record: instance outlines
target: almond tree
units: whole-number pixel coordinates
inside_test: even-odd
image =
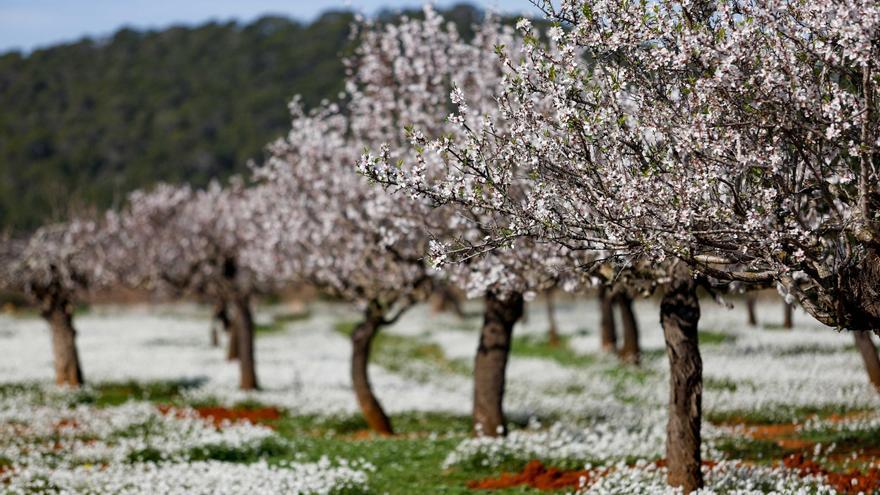
[[[405,19],[398,25],[365,31],[349,85],[353,107],[362,109],[366,124],[372,131],[361,147],[374,148],[383,144],[390,160],[396,163],[412,162],[419,151],[405,145],[423,133],[450,137],[475,124],[467,114],[449,116],[451,92],[454,103],[464,103],[459,98],[466,94],[475,96],[467,103],[477,110],[489,112],[496,106],[492,97],[503,76],[503,69],[493,51],[494,46],[521,47],[522,40],[511,27],[503,27],[497,18],[489,17],[473,28],[474,36],[471,41],[463,41],[452,24],[443,25],[441,17],[428,8],[424,20]],[[474,364],[474,393],[473,416],[475,433],[485,435],[505,434],[507,430],[503,409],[506,370],[514,325],[522,317],[524,298],[560,283],[571,289],[580,281],[561,277],[558,268],[562,258],[575,255],[560,246],[536,243],[526,238],[514,240],[501,249],[478,256],[464,254],[500,225],[500,218],[483,209],[454,209],[406,194],[394,194],[396,201],[406,200],[428,211],[433,207],[440,207],[423,216],[431,237],[431,263],[446,267],[445,275],[470,297],[482,297],[485,303],[484,316]],[[445,242],[457,246],[457,252],[437,251]],[[445,262],[445,257],[458,258],[455,266]]]
[[[483,206],[508,220],[479,249],[507,245],[511,238],[528,237],[559,243],[573,250],[596,249],[613,252],[618,260],[646,259],[665,263],[669,271],[661,311],[671,369],[670,412],[667,447],[670,484],[692,491],[702,486],[699,449],[701,367],[696,330],[700,312],[696,284],[711,280],[778,285],[783,292],[824,324],[855,331],[880,329],[880,270],[878,216],[878,161],[877,66],[880,59],[880,6],[867,0],[789,2],[784,0],[616,3],[571,0],[556,7],[549,1],[535,1],[557,25],[549,31],[550,46],[541,45],[528,20],[518,24],[528,42],[521,52],[499,51],[510,72],[498,95],[499,120],[465,130],[466,138],[456,141],[444,136],[416,136],[413,144],[434,153],[399,173],[385,153],[365,157],[364,166],[380,178],[441,201]],[[439,162],[449,172],[439,181],[424,172],[429,161]]]
[[[108,273],[103,270],[102,257],[107,247],[98,223],[90,220],[73,220],[68,223],[51,225],[40,228],[25,240],[8,240],[0,251],[0,286],[6,289],[22,292],[32,298],[38,305],[40,313],[50,326],[56,384],[77,387],[85,383],[76,344],[76,332],[73,322],[74,305],[96,287],[106,282]]]
[[[193,190],[186,186],[160,185],[148,192],[141,191],[130,194],[128,207],[120,214],[117,229],[126,248],[114,265],[120,279],[131,285],[180,294],[194,294],[214,300],[226,308],[230,322],[230,347],[235,348],[240,368],[240,388],[247,390],[258,388],[254,351],[254,324],[251,306],[254,294],[283,282],[271,267],[271,254],[265,244],[264,222],[260,221],[258,204],[259,190],[245,188],[239,180],[233,180],[225,189],[215,182],[203,190]]]
[[[397,320],[410,306],[429,295],[432,281],[431,270],[423,258],[428,242],[419,216],[425,212],[415,204],[402,204],[354,173],[352,165],[362,147],[356,125],[361,123],[355,114],[347,115],[335,105],[329,105],[308,115],[294,103],[292,128],[287,138],[270,145],[271,156],[266,165],[255,172],[256,179],[262,183],[263,202],[270,217],[269,241],[280,255],[281,262],[275,269],[310,283],[326,292],[356,303],[363,312],[363,318],[351,334],[352,350],[351,375],[355,395],[367,422],[374,431],[384,434],[393,434],[390,420],[373,392],[368,373],[368,361],[373,339],[379,330]],[[406,223],[402,218],[392,222],[392,215],[406,215],[410,227],[400,228]]]
[[[273,243],[284,253],[286,270],[360,305],[365,316],[353,333],[352,378],[357,399],[371,428],[382,433],[392,433],[391,424],[371,389],[366,367],[372,340],[378,330],[393,321],[410,305],[425,298],[440,277],[457,285],[471,297],[485,297],[485,319],[475,360],[474,430],[492,436],[506,431],[503,410],[504,379],[513,326],[522,314],[524,294],[554,282],[546,267],[559,247],[540,251],[526,238],[505,251],[470,260],[443,274],[434,270],[426,255],[441,239],[469,245],[485,236],[483,223],[492,217],[463,215],[451,209],[377,187],[354,170],[363,149],[392,143],[401,150],[408,141],[405,124],[440,134],[456,127],[444,120],[449,110],[448,93],[455,86],[490,96],[498,82],[499,64],[490,50],[494,44],[513,39],[512,29],[504,29],[492,18],[479,27],[472,42],[462,41],[455,29],[429,8],[423,20],[406,19],[398,25],[364,25],[359,33],[360,43],[355,56],[348,61],[347,91],[340,103],[329,103],[307,114],[294,100],[292,130],[286,138],[270,146],[271,159],[255,175],[275,197],[265,202],[277,212]],[[404,151],[394,159],[411,160],[411,151]]]

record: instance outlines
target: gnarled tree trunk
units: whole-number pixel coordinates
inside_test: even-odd
[[[870,333],[866,331],[852,331],[856,346],[862,358],[870,381],[874,388],[880,391],[880,359],[878,356],[877,350],[872,340]]]
[[[745,298],[748,317],[748,325],[754,327],[758,325],[756,313],[756,302],[755,297],[751,294],[747,293]]]
[[[255,364],[254,326],[252,314],[250,307],[250,296],[241,295],[230,298],[228,309],[231,326],[230,342],[236,339],[240,371],[240,390],[256,390],[258,386]]]
[[[522,293],[511,294],[505,300],[491,292],[486,294],[485,300],[484,321],[481,331],[474,367],[474,397],[473,412],[474,432],[478,435],[493,436],[506,435],[507,429],[503,409],[503,402],[506,368],[511,344],[513,327],[523,314],[524,304]]]
[[[560,344],[560,339],[558,331],[558,325],[556,317],[555,298],[553,291],[549,291],[545,294],[546,302],[546,307],[548,315],[548,345],[555,347]]]
[[[72,309],[70,304],[64,299],[53,298],[44,302],[42,315],[50,325],[52,338],[53,361],[55,370],[55,384],[75,387],[80,387],[84,381],[75,341],[76,333],[72,323]]]
[[[616,352],[617,343],[613,304],[613,299],[604,286],[600,286],[598,298],[600,307],[600,337],[601,349],[606,352]]]
[[[640,363],[640,349],[638,324],[633,309],[633,299],[626,294],[621,294],[617,301],[621,311],[621,323],[623,338],[622,346],[619,352],[620,359],[624,362],[637,365]]]
[[[373,392],[369,378],[368,369],[369,357],[373,339],[384,322],[384,313],[378,303],[370,301],[365,312],[363,321],[356,327],[351,336],[352,346],[351,374],[354,391],[359,405],[366,421],[372,430],[383,435],[393,435],[393,430],[390,420]]]
[[[661,324],[663,328],[670,368],[669,418],[667,426],[666,455],[668,471],[668,482],[671,486],[683,488],[686,494],[703,487],[700,450],[701,438],[702,363],[698,343],[698,323],[700,316],[700,308],[695,283],[687,270],[677,269],[661,301]]]

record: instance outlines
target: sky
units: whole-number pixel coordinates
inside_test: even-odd
[[[197,24],[212,20],[231,20],[249,21],[265,14],[280,14],[308,21],[325,11],[336,9],[349,9],[369,15],[385,8],[394,10],[405,7],[420,7],[426,0],[0,0],[0,52],[15,50],[27,51],[59,43],[77,40],[85,36],[98,37],[109,35],[124,26],[139,28],[161,28],[174,24]],[[527,0],[469,0],[474,5],[496,11],[515,14],[535,14],[537,9]],[[462,1],[435,0],[435,6],[448,6]]]

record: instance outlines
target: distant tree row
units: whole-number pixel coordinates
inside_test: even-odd
[[[210,23],[195,27],[173,27],[159,31],[121,30],[104,40],[85,39],[24,54],[14,52],[0,55],[0,186],[0,230],[22,231],[87,210],[119,205],[130,191],[159,182],[189,182],[202,187],[211,180],[243,172],[249,159],[261,159],[265,143],[284,134],[290,120],[284,104],[296,93],[308,109],[325,98],[334,98],[343,88],[344,69],[340,56],[351,52],[350,31],[354,16],[348,12],[330,12],[307,24],[280,17],[264,17],[248,24]],[[480,14],[473,7],[458,6],[443,13],[466,31]],[[386,14],[385,21],[397,19]]]

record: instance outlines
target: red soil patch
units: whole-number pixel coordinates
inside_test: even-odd
[[[562,470],[552,467],[547,467],[537,460],[531,460],[520,473],[503,473],[498,477],[472,481],[468,482],[467,487],[473,489],[500,489],[526,485],[540,490],[555,490],[567,488],[577,488],[589,484],[593,477],[601,474],[591,472],[587,470]]]
[[[804,450],[814,447],[814,442],[790,437],[797,433],[797,424],[791,423],[783,424],[757,425],[746,427],[745,434],[751,438],[757,440],[761,440],[772,441],[784,449],[791,450]]]
[[[756,440],[776,440],[780,437],[791,435],[795,433],[798,425],[791,423],[786,424],[781,424],[759,425],[745,427],[747,435]]]
[[[69,418],[65,418],[55,423],[55,431],[59,431],[63,429],[72,428],[74,429],[79,428],[79,423],[75,419]]]
[[[795,470],[802,476],[817,475],[825,477],[827,483],[841,493],[880,493],[880,469],[872,467],[863,472],[854,468],[844,472],[833,472],[815,461],[807,458],[815,446],[815,442],[796,437],[798,424],[789,423],[787,424],[759,425],[744,425],[744,434],[752,439],[772,441],[784,449],[794,452],[784,458],[782,464],[787,468]],[[856,449],[857,446],[838,445],[834,453],[828,459],[863,461],[870,464],[876,462],[880,449]],[[865,411],[843,414],[833,414],[824,418],[832,422],[842,422],[865,415]]]
[[[281,413],[277,408],[271,407],[251,409],[232,409],[221,407],[200,407],[192,409],[200,418],[209,420],[218,428],[229,423],[238,423],[245,422],[253,424],[264,423],[281,418]],[[160,405],[158,408],[162,414],[168,414],[173,411],[179,416],[182,417],[186,415],[186,411],[175,409],[166,405]]]
[[[857,469],[852,469],[848,472],[838,473],[830,471],[814,461],[806,459],[803,454],[794,454],[785,458],[783,462],[785,467],[797,470],[802,476],[815,475],[825,476],[827,483],[835,488],[838,492],[855,494],[860,493],[875,493],[880,490],[880,468],[871,468],[863,472]]]
[[[388,436],[373,431],[368,429],[362,429],[356,431],[352,433],[347,437],[352,440],[359,441],[368,440],[372,439],[378,436]]]

